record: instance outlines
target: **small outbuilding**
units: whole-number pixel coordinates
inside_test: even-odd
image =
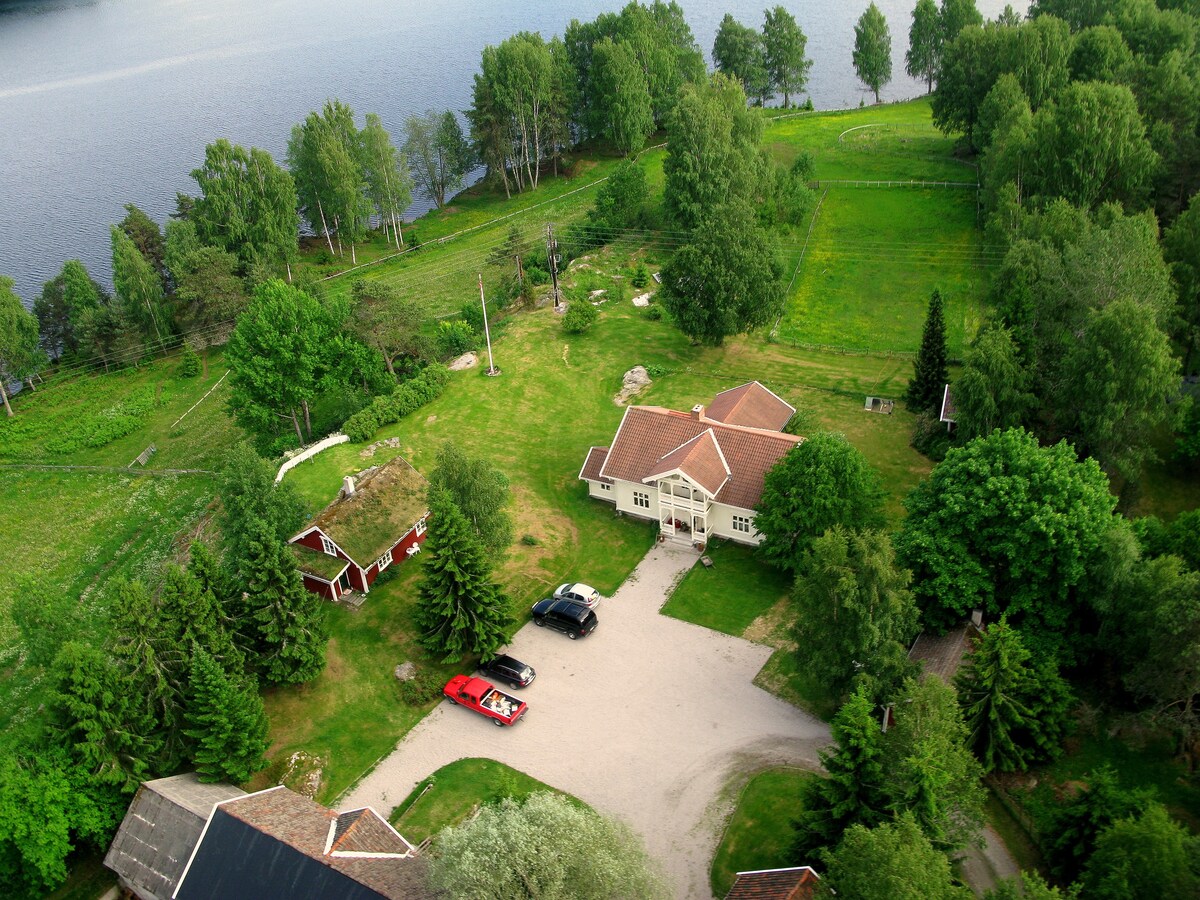
[[[950,384],[945,384],[943,397],[938,420],[947,424],[947,431],[951,430],[956,421],[957,411]]]
[[[724,900],[810,900],[814,897],[819,877],[815,870],[808,866],[786,868],[738,872],[733,885]]]
[[[353,590],[367,594],[378,575],[391,565],[418,553],[426,532],[428,481],[402,457],[398,456],[384,464],[368,470],[357,478],[347,477],[339,496],[299,533],[289,540],[306,589],[334,601]]]

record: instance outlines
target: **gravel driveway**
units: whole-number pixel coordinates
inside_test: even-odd
[[[537,669],[537,681],[519,693],[531,706],[523,721],[511,728],[498,729],[482,716],[443,702],[337,805],[343,810],[371,805],[386,817],[426,775],[461,757],[483,757],[498,760],[584,800],[602,813],[622,819],[642,835],[651,854],[663,862],[678,898],[710,898],[709,867],[726,817],[736,798],[736,790],[754,770],[773,765],[817,766],[817,749],[830,741],[827,725],[754,686],[751,681],[770,655],[770,648],[657,614],[668,595],[697,558],[694,552],[660,545],[652,549],[617,592],[599,603],[597,632],[576,642],[557,632],[526,624],[507,650]]]

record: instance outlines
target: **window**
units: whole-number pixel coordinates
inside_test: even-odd
[[[599,484],[600,490],[605,491],[611,492],[612,488],[612,484],[601,482]]]
[[[393,550],[389,549],[386,553],[381,556],[377,562],[378,571],[381,572],[389,566],[393,561]]]
[[[732,524],[733,530],[748,534],[752,531],[752,521],[749,517],[734,515],[732,518]]]
[[[334,543],[326,536],[322,534],[321,539],[323,552],[328,555],[337,556],[337,549]]]
[[[650,499],[649,494],[641,491],[634,491],[633,500],[635,507],[639,507],[649,509],[650,505]]]
[[[415,529],[416,536],[420,536],[424,534],[426,530],[426,522],[425,518],[421,518],[416,524]]]

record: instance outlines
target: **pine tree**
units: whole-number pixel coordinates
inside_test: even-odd
[[[204,582],[194,574],[189,564],[188,570],[170,565],[166,570],[159,600],[163,631],[170,646],[189,647],[196,644],[208,651],[227,673],[241,673],[244,662],[243,654],[236,646],[223,618],[219,603],[211,590],[204,587]],[[189,677],[190,658],[183,662],[183,682]],[[211,561],[202,557],[200,567],[202,571]]]
[[[192,759],[201,782],[229,781],[236,784],[244,782],[267,765],[264,756],[267,745],[268,724],[261,698],[253,681],[229,676],[203,647],[195,646],[193,650],[186,713],[186,734],[194,743]]]
[[[834,717],[831,728],[836,750],[821,752],[821,761],[829,776],[811,782],[800,818],[793,823],[797,833],[792,853],[797,861],[811,860],[815,851],[836,846],[847,828],[856,824],[872,827],[883,819],[885,807],[882,732],[874,714],[874,704],[865,685],[860,686]]]
[[[240,575],[245,595],[246,615],[243,625],[257,656],[253,664],[269,684],[293,684],[311,680],[324,669],[328,630],[321,599],[305,589],[292,556],[266,523],[250,522],[247,532],[247,555],[241,564]]]
[[[969,731],[968,742],[987,770],[1024,771],[1030,763],[1055,756],[1061,751],[1061,742],[1072,701],[1068,686],[1059,675],[1056,663],[1043,661],[1034,666],[1030,665],[1032,654],[1025,646],[1019,633],[1002,618],[987,629],[956,680]]]
[[[490,568],[482,545],[466,518],[445,490],[436,486],[431,488],[429,497],[430,521],[425,547],[424,578],[419,589],[419,601],[416,613],[420,643],[432,652],[441,654],[446,662],[455,661],[467,654],[490,655],[506,640],[505,628],[511,621],[508,599],[490,577]]]
[[[162,745],[154,719],[136,696],[128,681],[105,652],[81,642],[68,642],[60,649],[54,664],[55,691],[51,704],[53,722],[67,752],[97,783],[115,786],[131,794],[141,781],[152,775],[152,761],[159,755]]]
[[[916,413],[934,411],[941,401],[948,376],[943,302],[940,292],[935,289],[931,297],[925,322],[921,346],[916,359],[914,378],[909,384],[905,397],[908,408]]]
[[[109,651],[129,689],[129,702],[142,705],[142,714],[155,723],[155,731],[162,739],[162,756],[158,763],[163,770],[176,769],[183,756],[181,715],[186,678],[187,660],[185,646],[172,642],[158,605],[143,584],[137,581],[121,581],[117,583],[113,609],[112,632]]]

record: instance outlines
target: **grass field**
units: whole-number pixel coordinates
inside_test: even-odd
[[[947,307],[947,338],[951,354],[958,355],[982,322],[987,285],[995,254],[983,246],[976,225],[975,190],[962,188],[860,187],[832,184],[830,180],[976,182],[976,171],[952,156],[953,141],[933,129],[927,100],[842,112],[773,120],[766,128],[765,142],[776,159],[788,165],[802,151],[812,155],[821,201],[810,235],[789,238],[783,249],[791,271],[800,266],[776,335],[780,341],[860,350],[913,352],[918,348],[928,298],[935,287],[942,291]]]
[[[415,787],[408,797],[391,811],[389,821],[410,843],[417,844],[446,827],[458,824],[468,818],[479,805],[496,802],[507,797],[520,801],[532,793],[543,790],[562,793],[526,774],[494,760],[479,758],[465,758],[449,764],[434,772]],[[576,803],[581,802],[568,795],[564,795]]]
[[[779,868],[791,865],[789,852],[792,836],[791,821],[801,812],[804,786],[813,775],[798,769],[781,768],[766,770],[755,775],[745,786],[715,854],[710,877],[714,896],[723,897],[729,892],[737,872]]]

